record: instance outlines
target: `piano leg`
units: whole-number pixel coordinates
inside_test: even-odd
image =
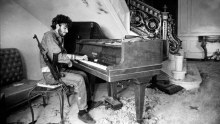
[[[118,110],[122,108],[123,105],[122,104],[118,99],[117,96],[117,82],[108,82],[108,96],[105,100],[105,102],[106,108],[110,108],[114,110]]]
[[[115,99],[117,99],[117,82],[108,82],[108,96],[113,97]]]
[[[143,119],[143,117],[142,119],[143,113],[144,101],[145,95],[146,81],[149,82],[151,78],[146,78],[148,79],[140,79],[134,80],[135,88],[135,98],[136,114],[136,119],[138,123],[142,123]]]
[[[94,100],[95,96],[95,92],[94,94],[96,87],[95,86],[96,84],[95,83],[97,78],[93,75],[89,74],[88,75],[89,79],[88,90],[90,91],[86,91],[90,93],[90,96],[88,97],[92,97],[88,99],[90,100]]]

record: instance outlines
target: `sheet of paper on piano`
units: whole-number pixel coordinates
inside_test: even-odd
[[[94,62],[83,60],[78,60],[81,62],[95,67],[99,68],[103,70],[107,70],[107,66],[102,65]]]
[[[120,42],[109,42],[111,43],[106,43],[104,44],[113,45],[118,45],[118,46],[123,44]]]

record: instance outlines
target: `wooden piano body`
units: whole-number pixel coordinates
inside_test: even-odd
[[[107,66],[106,70],[86,64],[76,64],[74,65],[108,82],[112,82],[130,79],[142,77],[159,73],[162,66],[162,40],[146,40],[138,38],[133,39],[127,39],[123,40],[115,39],[89,39],[80,40],[77,45],[76,53],[86,55],[88,56],[89,60]]]
[[[117,100],[117,81],[129,80],[135,83],[135,94],[136,114],[136,118],[138,122],[142,121],[143,108],[144,104],[144,100],[146,84],[152,79],[152,77],[160,73],[162,67],[163,53],[163,40],[148,40],[137,37],[138,38],[126,39],[108,39],[104,37],[97,23],[91,22],[84,22],[87,24],[79,23],[83,26],[87,25],[91,27],[77,29],[73,27],[69,30],[70,34],[70,40],[64,42],[66,43],[71,42],[65,46],[68,46],[67,51],[74,51],[70,49],[75,49],[75,54],[87,55],[90,63],[86,63],[82,61],[73,64],[74,67],[100,78],[104,80],[108,83],[108,95]],[[71,34],[71,30],[78,30],[77,34]],[[80,35],[78,36],[73,36],[76,38],[73,42],[72,35]],[[76,42],[75,46],[71,47],[71,43]],[[88,31],[84,30],[80,32],[81,29],[89,29]],[[82,38],[85,34],[86,38]],[[102,35],[97,35],[100,33]],[[80,25],[75,24],[76,26]]]

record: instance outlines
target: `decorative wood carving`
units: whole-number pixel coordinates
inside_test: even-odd
[[[146,37],[152,40],[156,39],[160,39],[167,40],[169,44],[169,52],[172,54],[174,54],[178,52],[181,47],[181,43],[182,41],[178,38],[174,32],[174,23],[171,15],[167,12],[165,7],[165,12],[161,12],[158,10],[138,0],[129,0],[127,4],[128,4],[130,11],[131,15],[130,24],[131,31],[132,31],[138,34],[138,35]]]
[[[131,30],[136,33],[140,35],[146,35],[151,39],[161,39],[161,32],[160,32],[162,20],[160,11],[155,9],[140,1],[139,1],[133,0],[135,1],[130,1],[130,5],[129,7],[131,15],[131,23],[130,21]]]

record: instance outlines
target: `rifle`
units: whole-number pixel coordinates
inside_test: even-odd
[[[54,63],[49,57],[47,53],[48,53],[42,46],[38,39],[37,35],[35,34],[33,38],[34,40],[35,38],[38,44],[38,46],[40,50],[40,52],[44,60],[44,61],[49,68],[51,73],[52,73],[52,74],[54,78],[58,83],[62,84],[63,88],[67,93],[69,90],[67,87],[67,86],[61,79],[62,76],[59,71],[57,67]]]

